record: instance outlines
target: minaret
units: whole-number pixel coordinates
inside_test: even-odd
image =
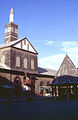
[[[18,25],[14,24],[14,15],[13,8],[11,8],[9,19],[9,23],[7,24],[5,24],[5,43],[7,43],[18,39]]]
[[[14,15],[13,8],[11,8],[10,17],[9,18],[9,22],[14,22]]]

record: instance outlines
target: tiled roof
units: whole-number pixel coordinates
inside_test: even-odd
[[[74,76],[78,76],[78,70],[77,69],[70,58],[68,57],[70,56],[66,55],[58,71],[57,72],[56,77],[61,76],[67,75]]]
[[[55,76],[57,72],[54,70],[49,69],[45,68],[42,68],[38,67],[38,74],[45,75]],[[0,63],[0,67],[1,69],[12,70],[12,69],[4,64]],[[20,69],[19,71],[21,71]]]
[[[44,75],[48,75],[55,76],[57,71],[45,68],[38,67],[38,73]]]
[[[78,77],[71,76],[65,75],[67,76],[60,76],[55,78],[50,85],[52,86],[53,85],[63,85],[74,84],[78,84]]]
[[[14,47],[14,45],[15,45],[22,41],[26,39],[32,47],[34,49],[35,53],[37,53],[38,54],[36,50],[30,42],[25,36],[24,38],[12,41],[8,43],[3,43],[5,44],[0,45],[0,48],[10,47]],[[30,52],[32,52],[31,50]],[[22,49],[21,48],[21,50],[22,50]]]
[[[78,70],[77,69],[70,58],[68,57],[70,56],[66,55],[58,71],[57,72],[57,73],[54,80],[52,81],[51,85],[62,85],[65,84],[63,85],[68,84],[78,84]]]
[[[9,47],[22,40],[26,38],[22,38],[22,39],[17,40],[7,43],[3,43],[5,44],[0,45],[0,48]]]

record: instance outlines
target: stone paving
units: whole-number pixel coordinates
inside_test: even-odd
[[[10,107],[8,109],[8,105],[7,102],[2,104],[0,102],[0,118],[1,118],[0,120],[6,120],[4,119],[9,120],[78,120],[78,101],[57,101],[41,100],[42,101],[38,100],[33,100],[35,101],[31,101],[30,103],[27,103],[27,101],[19,102],[12,102]]]

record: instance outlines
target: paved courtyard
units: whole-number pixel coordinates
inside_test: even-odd
[[[50,101],[46,100],[48,101],[40,100],[42,101],[36,100],[38,101],[31,101],[30,105],[29,103],[28,105],[27,102],[14,102],[12,103],[10,108],[9,109],[7,103],[3,103],[1,104],[0,102],[0,120],[78,120],[78,101],[56,101],[52,102],[54,101]]]

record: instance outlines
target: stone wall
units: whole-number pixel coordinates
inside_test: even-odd
[[[37,63],[38,65],[37,60],[37,55],[33,53],[26,51],[15,48],[11,48],[11,69],[23,71],[31,73],[37,73],[38,71],[38,66]],[[20,64],[21,62],[20,67],[17,67],[16,64],[16,57],[19,56],[20,58]],[[27,68],[24,68],[24,62],[23,61],[25,57],[28,59],[27,62]],[[34,69],[31,69],[31,59],[34,59]]]
[[[14,31],[18,31],[18,25],[15,24],[11,22],[7,24],[5,24],[5,43],[13,41],[18,39],[18,33]]]
[[[11,69],[21,71],[32,73],[38,73],[38,67],[37,63],[38,65],[37,60],[37,54],[35,54],[31,52],[26,51],[15,48],[9,47],[5,48],[0,49],[0,63],[3,56],[5,56],[5,60],[3,61],[2,59],[2,63],[4,66],[4,64]],[[20,58],[20,67],[17,67],[16,64],[16,57],[19,56]],[[27,60],[27,68],[24,68],[24,61],[23,61],[26,56]],[[31,60],[34,59],[34,69],[31,69]]]
[[[11,74],[7,73],[0,72],[0,76],[4,77],[8,79],[10,82],[10,75]]]
[[[10,47],[6,47],[8,48],[4,48],[0,49],[0,61],[1,63],[6,65],[6,66],[10,67],[10,57],[11,51]],[[4,59],[6,60],[1,61],[1,60],[4,55],[5,56]]]
[[[47,76],[49,77],[44,76],[46,75],[38,77],[37,74],[35,77],[34,75],[32,76],[37,78],[35,81],[35,93],[38,95],[40,95],[40,82],[43,81],[44,82],[44,86],[47,86],[47,82],[49,81],[49,83],[53,83],[52,82],[54,78],[52,77]],[[15,78],[18,77],[19,77],[21,82],[21,86],[24,87],[24,85],[23,81],[24,75],[22,75],[18,74],[18,75],[14,73],[14,74],[7,73],[5,72],[6,73],[0,72],[0,76],[7,78],[7,79],[13,83],[14,83]],[[29,89],[31,90],[30,87]],[[7,70],[6,69],[6,71],[7,71]],[[51,87],[50,86],[50,88],[51,88]]]
[[[21,75],[13,74],[0,72],[0,76],[5,77],[7,79],[9,80],[7,81],[12,81],[10,82],[14,83],[15,78],[18,77],[20,78],[22,85],[23,88],[23,77],[25,76]]]

